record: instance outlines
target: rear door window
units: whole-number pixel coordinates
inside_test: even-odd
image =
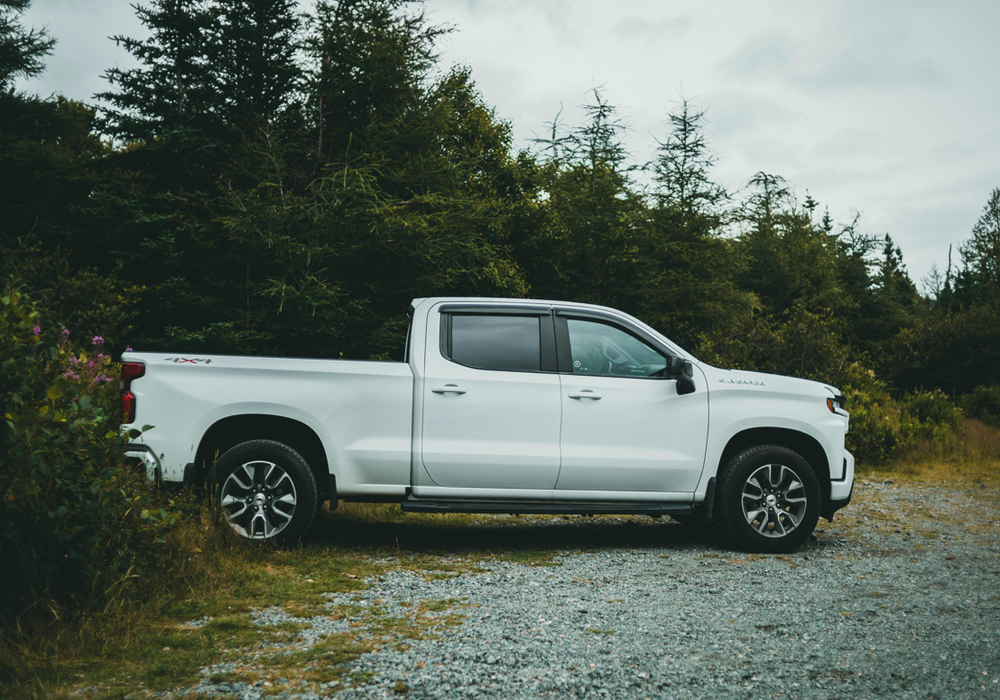
[[[455,314],[450,316],[450,332],[445,353],[454,362],[478,369],[516,371],[541,371],[541,334],[539,316],[520,316]]]

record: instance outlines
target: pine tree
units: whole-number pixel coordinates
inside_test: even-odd
[[[656,159],[652,165],[656,186],[655,195],[660,207],[678,207],[688,218],[697,214],[703,216],[713,212],[716,206],[727,198],[727,194],[722,187],[710,179],[709,173],[716,160],[709,150],[704,132],[706,121],[705,112],[692,110],[688,101],[683,99],[679,109],[669,115],[670,135],[666,141],[659,143]]]
[[[755,305],[754,298],[738,289],[734,279],[742,266],[732,243],[722,236],[724,217],[721,205],[727,198],[725,190],[711,179],[710,172],[715,160],[708,148],[704,130],[706,121],[704,112],[692,110],[686,99],[669,117],[670,135],[660,145],[652,168],[655,185],[639,248],[639,272],[637,285],[641,290],[641,316],[689,348],[694,349],[706,333],[724,333],[735,321],[751,312]]]
[[[123,265],[123,274],[146,287],[149,310],[137,341],[151,348],[182,345],[232,352],[247,348],[264,336],[234,319],[245,287],[246,253],[230,243],[217,220],[228,213],[226,191],[254,185],[237,181],[235,157],[244,141],[259,127],[267,134],[270,123],[280,118],[291,131],[302,130],[295,120],[299,70],[294,61],[299,23],[294,2],[279,0],[155,0],[147,7],[137,7],[137,13],[151,35],[143,41],[120,36],[114,39],[140,61],[136,68],[107,70],[112,89],[97,96],[105,102],[103,129],[119,146],[105,164],[117,176],[100,194],[105,207],[119,209],[121,223],[105,232],[101,242]]]
[[[29,78],[39,74],[44,69],[43,58],[51,52],[56,40],[48,36],[46,30],[25,29],[17,19],[31,4],[32,0],[0,0],[0,91],[9,89],[17,77]]]
[[[643,202],[631,184],[627,152],[621,140],[626,126],[618,115],[618,108],[607,101],[599,89],[593,89],[593,101],[583,106],[589,120],[567,134],[561,162],[550,162],[546,172],[547,211],[541,229],[535,231],[535,241],[524,247],[520,260],[530,272],[529,281],[535,295],[611,305],[626,310],[635,309],[635,247],[636,225],[642,218]],[[539,263],[522,254],[528,251],[556,264]]]
[[[956,283],[956,294],[960,300],[966,303],[994,303],[1000,301],[1000,187],[992,191],[980,217],[973,228],[971,238],[959,248],[962,263],[962,267]]]
[[[375,126],[395,121],[420,105],[429,72],[436,63],[435,40],[451,31],[451,27],[429,24],[421,3],[407,0],[319,0],[305,45],[311,60],[309,98],[310,119],[315,129],[316,154],[320,161],[342,161],[352,153],[372,153],[379,144],[365,139]]]

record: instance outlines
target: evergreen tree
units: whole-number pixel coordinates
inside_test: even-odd
[[[317,156],[322,161],[341,161],[351,151],[372,154],[380,144],[365,142],[365,135],[373,133],[373,126],[394,121],[420,105],[429,72],[436,63],[434,44],[437,39],[451,31],[450,27],[428,24],[421,2],[410,0],[319,0],[305,45],[311,58],[309,101],[312,122],[316,131],[315,139]]]
[[[518,296],[528,292],[521,272],[509,252],[514,214],[531,208],[533,168],[530,159],[512,153],[510,128],[482,100],[467,70],[455,69],[434,82],[428,78],[433,61],[433,39],[441,34],[403,2],[322,3],[304,42],[309,48],[309,130],[298,134],[277,124],[253,130],[241,148],[235,181],[249,185],[229,188],[226,197],[230,213],[223,217],[228,239],[242,252],[241,324],[269,331],[260,341],[269,351],[326,356],[384,357],[399,352],[405,337],[405,310],[412,297],[439,294]],[[339,112],[347,122],[332,117]]]
[[[534,295],[559,298],[610,305],[627,310],[636,308],[635,261],[637,226],[643,216],[643,201],[631,184],[627,153],[622,141],[625,125],[618,116],[616,107],[605,100],[596,88],[593,92],[594,101],[584,106],[589,121],[567,133],[561,162],[550,161],[545,171],[546,214],[533,242],[523,248],[519,259],[529,272],[529,279]],[[541,264],[524,254],[526,250],[541,257]]]
[[[261,332],[233,319],[245,286],[246,253],[228,241],[218,219],[228,213],[226,191],[254,185],[237,181],[236,153],[248,134],[278,119],[293,132],[302,129],[295,119],[301,69],[294,63],[299,23],[294,2],[279,0],[156,0],[147,8],[137,7],[137,13],[151,35],[143,41],[119,36],[115,40],[141,62],[136,68],[107,70],[112,89],[97,96],[105,101],[103,130],[120,145],[104,165],[115,177],[98,194],[103,207],[117,210],[120,223],[106,231],[101,242],[122,265],[125,278],[146,288],[147,310],[135,342],[146,347],[184,347],[246,353],[261,339]]]
[[[754,189],[744,206],[743,216],[748,226],[740,240],[740,248],[748,263],[740,277],[741,286],[757,295],[766,310],[775,317],[790,311],[797,301],[811,308],[827,308],[836,312],[853,303],[843,293],[837,274],[837,236],[828,234],[813,223],[810,212],[800,208],[782,177],[758,172],[748,183]]]
[[[726,190],[710,179],[709,172],[716,160],[708,148],[704,132],[705,112],[692,110],[687,100],[683,100],[679,109],[669,115],[670,135],[666,141],[659,143],[656,159],[652,165],[656,185],[655,196],[660,206],[679,208],[687,217],[702,216],[713,213],[716,207],[727,198]]]
[[[24,12],[31,4],[32,0],[0,0],[0,91],[8,90],[12,85],[14,79],[18,77],[30,78],[41,73],[44,68],[43,57],[50,54],[56,40],[50,37],[45,30],[25,29],[18,20],[18,16]]]
[[[710,170],[714,162],[704,134],[705,112],[692,110],[686,100],[669,118],[670,134],[660,145],[652,168],[656,185],[643,229],[638,258],[641,317],[694,351],[703,335],[725,333],[740,318],[752,312],[756,304],[752,296],[738,289],[735,279],[743,264],[735,253],[734,245],[721,234],[725,218],[720,206],[727,198],[726,190],[711,180]]]
[[[297,61],[301,40],[301,28],[295,0],[215,0],[209,10],[214,19],[206,48],[206,57],[212,68],[216,98],[213,107],[223,122],[235,128],[245,128],[259,119],[269,121],[296,111],[303,86],[303,72]]]
[[[972,237],[959,248],[962,264],[962,268],[956,283],[956,293],[959,299],[967,304],[972,303],[1000,303],[1000,187],[992,191],[980,217],[972,229]]]

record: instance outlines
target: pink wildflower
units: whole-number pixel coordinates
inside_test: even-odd
[[[100,336],[94,336],[92,339],[92,344],[96,346],[105,344],[104,343],[104,339]]]
[[[40,326],[36,325],[33,330],[33,334],[36,338],[40,336],[41,330]]]

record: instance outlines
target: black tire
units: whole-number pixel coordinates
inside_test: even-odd
[[[717,502],[718,521],[724,531],[736,545],[749,551],[761,553],[785,553],[793,551],[808,539],[817,524],[821,506],[820,487],[814,471],[805,459],[791,449],[775,445],[763,445],[749,448],[736,455],[722,471]]]
[[[210,472],[208,481],[212,495],[232,529],[241,537],[250,540],[284,544],[298,541],[306,532],[314,519],[318,503],[318,491],[315,476],[301,455],[289,446],[270,440],[253,440],[236,445],[221,456]]]

